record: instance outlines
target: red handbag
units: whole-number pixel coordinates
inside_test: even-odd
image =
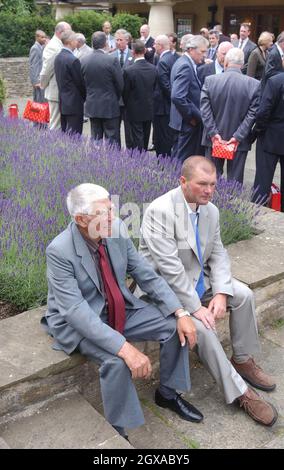
[[[34,122],[43,123],[49,123],[50,118],[49,105],[46,101],[46,103],[42,103],[34,102],[30,100],[28,100],[23,114],[23,118]]]
[[[221,142],[216,139],[213,141],[212,152],[212,156],[217,158],[221,158],[231,160],[234,158],[235,152],[237,148],[237,144],[233,143],[229,144],[226,142]]]
[[[280,189],[276,184],[272,183],[268,206],[276,211],[281,211],[281,194]]]

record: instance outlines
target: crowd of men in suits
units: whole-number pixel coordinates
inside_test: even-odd
[[[140,27],[141,38],[133,42],[130,34],[124,29],[118,29],[112,37],[110,22],[102,24],[102,31],[95,32],[92,37],[92,47],[87,46],[84,34],[73,32],[69,23],[61,22],[56,25],[54,36],[43,49],[43,31],[37,31],[35,44],[30,52],[31,78],[34,88],[34,100],[39,101],[48,100],[50,109],[50,129],[61,129],[67,132],[82,133],[84,116],[90,120],[91,136],[95,139],[107,139],[121,147],[120,128],[123,120],[126,148],[142,150],[148,148],[151,125],[153,126],[153,139],[157,155],[168,155],[184,161],[190,155],[204,155],[214,160],[219,173],[223,174],[224,160],[212,158],[212,145],[216,140],[234,143],[237,149],[233,160],[227,162],[227,177],[242,182],[247,154],[254,139],[258,137],[256,156],[256,198],[267,199],[277,163],[280,159],[282,174],[282,186],[284,189],[283,146],[280,138],[274,138],[272,146],[271,135],[277,136],[284,126],[283,75],[276,79],[271,78],[284,70],[284,31],[280,34],[273,46],[273,35],[267,31],[261,34],[263,41],[256,44],[250,40],[250,25],[245,23],[240,26],[239,37],[235,34],[230,38],[224,35],[219,24],[209,31],[203,27],[198,35],[187,34],[181,38],[180,46],[182,53],[177,52],[177,35],[173,33],[151,37],[148,24]],[[258,61],[258,76],[249,76],[248,70]],[[262,66],[262,78],[259,75]]]

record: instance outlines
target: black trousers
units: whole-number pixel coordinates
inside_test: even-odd
[[[155,135],[155,148],[157,156],[162,154],[163,156],[168,155],[170,156],[174,138],[173,131],[169,126],[170,115],[155,115],[153,122],[153,131]]]
[[[74,115],[62,115],[61,113],[61,128],[63,132],[70,133],[77,133],[81,135],[82,134],[83,126],[83,112],[82,114]]]
[[[186,159],[191,156],[198,155],[203,155],[202,150],[201,144],[202,130],[202,125],[198,124],[197,126],[193,127],[189,130],[185,131],[180,131],[174,130],[174,134],[173,145],[171,155],[173,158],[177,158],[183,162]]]
[[[253,202],[257,202],[261,199],[263,203],[266,203],[269,197],[276,167],[278,162],[280,163],[281,175],[280,189],[281,193],[281,211],[284,212],[284,155],[280,155],[272,153],[266,152],[263,148],[263,138],[264,137],[260,136],[257,141],[256,148],[256,173],[254,182],[254,186],[255,194],[254,192]]]
[[[151,127],[151,121],[132,121],[130,122],[131,130],[131,140],[132,138],[131,148],[138,148],[141,152],[144,148],[146,150],[148,149],[148,145]]]
[[[120,145],[120,116],[110,119],[96,118],[90,117],[91,131],[91,136],[96,140],[100,140],[104,138],[109,140],[110,143],[115,143]]]
[[[242,184],[243,184],[245,163],[247,156],[248,151],[237,151],[234,156],[233,160],[228,160],[220,158],[216,158],[211,156],[212,148],[210,147],[205,147],[205,156],[211,159],[214,163],[216,167],[218,175],[223,175],[225,162],[227,162],[227,180],[235,180]]]

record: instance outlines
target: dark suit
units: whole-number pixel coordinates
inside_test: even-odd
[[[124,124],[124,130],[126,147],[130,149],[132,141],[131,138],[131,129],[130,124],[127,118],[126,113],[125,107],[122,96],[121,97],[119,101],[120,111],[120,122],[119,126],[121,127],[121,123],[123,120]],[[113,52],[110,55],[117,58],[119,62],[122,69],[122,73],[127,67],[133,65],[134,61],[131,50],[128,47],[127,52],[124,56],[124,59],[123,66],[121,66],[120,58],[121,54],[119,49],[117,49]],[[121,146],[121,139],[120,141],[120,148]]]
[[[61,128],[63,132],[78,133],[82,135],[84,108],[84,103],[86,96],[86,90],[79,59],[75,57],[72,51],[63,48],[55,59],[54,66],[55,74],[59,92],[59,105],[61,116]]]
[[[244,64],[242,68],[242,73],[245,74],[247,73],[247,70],[249,57],[251,53],[257,46],[256,44],[249,39],[246,44],[244,48],[242,49],[244,53]]]
[[[144,58],[145,56],[146,61],[150,62],[152,65],[153,63],[155,53],[155,49],[154,46],[155,40],[151,35],[145,43],[145,48],[151,50],[146,50],[145,54]]]
[[[257,191],[254,200],[258,197],[268,198],[276,166],[279,160],[281,167],[281,192],[282,196],[281,207],[282,213],[284,210],[284,144],[283,140],[284,120],[284,74],[280,73],[268,79],[263,92],[259,109],[256,116],[256,127],[259,134],[256,151],[256,173],[254,186]]]
[[[87,95],[85,107],[85,115],[90,118],[91,126],[91,134],[94,139],[101,139],[104,137],[113,143],[120,143],[120,131],[119,127],[120,117],[120,112],[119,101],[123,88],[123,75],[117,58],[100,50],[95,50],[91,53],[82,59],[81,66],[87,89]]]
[[[43,62],[42,58],[43,52],[43,47],[36,41],[31,48],[29,54],[29,65],[30,79],[33,86],[33,101],[41,103],[46,101],[44,97],[44,90],[39,87],[34,86],[40,83],[40,74],[42,67]]]
[[[173,65],[179,56],[175,53],[173,55],[171,51],[166,51],[159,60],[157,64],[157,71],[158,77],[154,93],[154,117],[153,126],[155,137],[155,147],[157,155],[170,155],[173,142],[173,135],[172,130],[169,126],[171,101],[171,89],[170,76]]]
[[[152,118],[153,120],[153,99],[154,89],[157,78],[157,72],[155,67],[144,59],[134,61],[136,62],[131,66],[124,70],[124,86],[123,97],[126,109],[126,114],[130,123],[132,143],[130,148],[137,148],[140,150],[148,148],[148,144]]]
[[[263,81],[262,86],[264,87],[267,80],[271,77],[280,72],[284,71],[281,57],[278,49],[275,43],[269,52],[268,51],[268,56],[266,62]]]
[[[230,42],[230,38],[222,33],[220,34],[219,35],[219,44],[226,41],[226,42]]]
[[[228,67],[223,74],[208,76],[205,80],[201,94],[201,111],[204,127],[202,139],[202,143],[206,148],[206,156],[211,157],[212,144],[211,138],[217,134],[226,141],[233,137],[235,137],[239,144],[233,160],[227,160],[227,175],[228,179],[234,179],[242,183],[243,181],[244,168],[248,150],[251,148],[250,132],[255,121],[255,117],[259,102],[260,84],[256,79],[243,75],[239,69],[232,67]],[[212,157],[217,167],[218,173],[223,173],[224,159],[216,158]],[[236,108],[236,112],[232,111]]]
[[[216,74],[215,64],[215,60],[214,62],[208,64],[204,64],[197,69],[198,71],[198,76],[202,86],[203,86],[205,79],[208,76]]]
[[[200,111],[200,102],[201,84],[196,75],[192,64],[187,55],[184,55],[177,60],[173,66],[171,74],[171,84],[172,88],[171,95],[170,126],[174,131],[174,139],[172,151],[172,157],[175,157],[183,161],[191,155],[200,154],[201,150],[202,121]]]
[[[168,388],[186,391],[190,389],[188,354],[188,347],[181,347],[176,330],[176,320],[173,314],[182,305],[167,284],[136,251],[123,223],[117,219],[113,225],[113,236],[104,240],[109,261],[118,286],[125,301],[126,319],[125,327],[122,334],[114,329],[109,324],[105,297],[100,279],[101,275],[100,269],[74,221],[47,246],[48,309],[42,322],[56,341],[55,348],[64,350],[68,355],[77,349],[93,361],[100,365],[99,372],[105,417],[112,425],[129,428],[140,426],[144,423],[143,414],[129,368],[124,361],[117,355],[125,341],[144,341],[149,340],[160,341],[160,383]],[[134,296],[127,287],[125,281],[128,272],[156,306],[150,305]]]

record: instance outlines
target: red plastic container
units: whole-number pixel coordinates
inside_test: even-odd
[[[13,104],[9,105],[8,109],[9,117],[13,119],[17,119],[19,116],[19,112],[18,105],[16,104]]]

